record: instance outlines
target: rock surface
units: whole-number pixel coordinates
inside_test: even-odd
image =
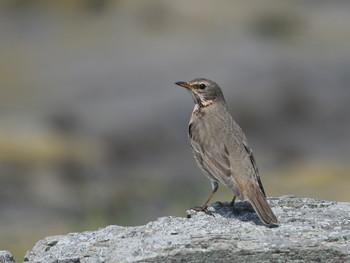
[[[12,255],[9,251],[4,250],[0,250],[0,263],[15,263],[15,262]]]
[[[111,226],[95,231],[48,237],[38,242],[33,249],[26,254],[25,262],[60,263],[76,262],[85,263],[106,262],[110,263],[115,262],[350,262],[350,203],[326,201],[290,196],[283,196],[279,198],[270,198],[269,201],[281,223],[268,227],[264,226],[247,202],[237,202],[233,212],[225,203],[213,203],[210,208],[215,216],[211,216],[202,212],[188,211],[188,218],[174,217],[164,217],[143,226],[129,227]]]

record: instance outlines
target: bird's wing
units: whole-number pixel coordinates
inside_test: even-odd
[[[219,181],[231,189],[238,198],[243,199],[242,191],[233,175],[231,159],[230,153],[228,148],[219,138],[221,137],[214,134],[217,136],[210,138],[206,138],[203,133],[203,128],[197,127],[195,123],[191,123],[189,126],[189,134],[190,144],[195,153],[197,160],[204,170],[208,173],[209,177],[215,178],[217,182]]]
[[[256,181],[257,181],[260,188],[264,196],[266,197],[266,196],[260,177],[259,172],[254,156],[252,149],[249,146],[246,141],[243,141],[243,145],[248,155],[248,157],[253,168],[255,172],[254,174]]]
[[[230,162],[228,150],[224,144],[220,144],[220,145],[216,142],[215,138],[205,138],[205,135],[200,127],[197,127],[196,123],[192,122],[189,126],[189,136],[190,144],[196,155],[201,157],[210,171],[220,173],[221,175],[230,176],[231,172],[230,166]]]
[[[212,134],[215,136],[208,138],[208,133],[204,133],[207,127],[202,127],[203,123],[192,122],[189,126],[189,134],[190,144],[194,151],[198,162],[209,175],[232,189],[237,196],[242,199],[242,192],[245,192],[245,186],[248,181],[250,184],[257,185],[265,197],[265,192],[261,182],[257,165],[252,151],[243,135],[239,138],[232,138],[229,143],[231,144],[226,146],[221,138],[229,136],[223,133],[230,131],[218,130]]]

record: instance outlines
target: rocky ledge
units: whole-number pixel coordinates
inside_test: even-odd
[[[283,196],[279,198],[269,198],[270,203],[280,222],[279,225],[267,226],[263,225],[251,207],[247,202],[237,202],[234,211],[225,203],[213,203],[210,208],[214,216],[209,215],[202,212],[188,211],[188,218],[174,217],[164,217],[143,226],[130,227],[110,226],[95,231],[48,237],[38,242],[33,249],[26,254],[24,262],[59,263],[78,262],[82,263],[103,262],[247,262],[350,262],[350,203],[326,201],[292,196]],[[13,262],[4,261],[0,258],[0,262]],[[6,254],[10,261],[10,255]]]

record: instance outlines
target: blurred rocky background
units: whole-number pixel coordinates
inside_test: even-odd
[[[268,196],[278,196],[286,194],[340,201],[350,201],[350,15],[350,2],[341,0],[327,1],[270,1],[150,0],[146,1],[106,0],[45,1],[41,0],[2,0],[0,6],[0,249],[12,250],[17,261],[21,261],[26,251],[33,247],[36,241],[46,236],[86,230],[93,230],[110,224],[137,225],[164,215],[184,216],[186,209],[204,202],[211,190],[210,183],[196,166],[187,141],[187,125],[193,106],[190,94],[172,83],[178,81],[188,81],[196,77],[204,77],[215,80],[222,88],[233,116],[244,130],[254,151]],[[221,186],[215,200],[229,201],[232,196],[228,190]]]

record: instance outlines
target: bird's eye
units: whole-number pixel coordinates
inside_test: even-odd
[[[204,84],[200,84],[199,86],[200,90],[201,88],[202,90],[206,88],[206,85]]]

